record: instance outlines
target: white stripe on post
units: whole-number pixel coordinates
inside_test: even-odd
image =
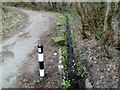
[[[44,69],[44,60],[43,49],[43,45],[42,44],[38,44],[38,54],[39,66],[39,71],[40,77],[44,77],[45,76]]]

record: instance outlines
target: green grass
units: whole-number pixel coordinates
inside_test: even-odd
[[[55,25],[60,26],[67,24],[66,23],[66,18],[65,14],[60,13],[56,13],[56,15],[58,18],[57,24]]]
[[[37,79],[38,80],[33,80],[34,83],[39,83],[41,81]]]
[[[64,66],[66,62],[67,64],[67,46],[66,48],[65,46],[61,48],[62,52],[62,56],[64,56],[62,58]]]
[[[10,31],[19,24],[25,19],[25,15],[21,12],[18,10],[12,8],[4,7],[2,9],[2,28],[3,32],[7,32]]]
[[[70,80],[67,80],[61,83],[62,87],[63,85],[64,90],[67,90],[70,85]]]
[[[77,69],[77,75],[80,76],[81,76],[84,70],[84,67],[82,66],[82,62],[80,61],[76,63]]]

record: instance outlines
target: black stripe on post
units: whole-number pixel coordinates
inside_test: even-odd
[[[40,69],[44,69],[44,60],[43,62],[39,62],[39,65]]]
[[[43,45],[42,44],[38,44],[38,48],[42,49],[40,50],[42,51],[37,53],[43,53]]]

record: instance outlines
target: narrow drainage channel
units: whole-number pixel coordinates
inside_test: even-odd
[[[66,50],[67,48],[67,63],[66,64],[67,66],[66,71],[67,69],[67,74],[65,74],[66,80],[68,80],[70,84],[70,87],[69,85],[68,89],[72,89],[81,88],[82,90],[86,89],[85,88],[84,78],[80,76],[77,75],[77,69],[76,71],[77,66],[76,68],[76,62],[74,58],[73,51],[74,53],[72,40],[71,33],[69,25],[68,16],[66,16],[66,28],[67,36],[66,34],[67,43],[66,48],[67,46]]]

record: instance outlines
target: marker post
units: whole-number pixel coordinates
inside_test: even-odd
[[[39,66],[39,71],[40,77],[44,77],[45,76],[44,69],[44,60],[43,49],[43,45],[42,44],[38,44],[38,54]]]

